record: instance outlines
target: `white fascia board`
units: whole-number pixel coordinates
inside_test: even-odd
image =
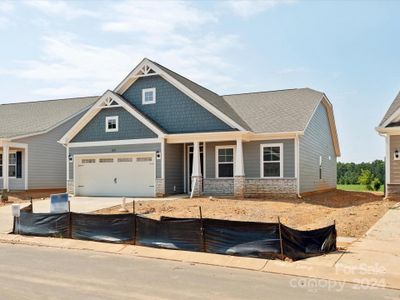
[[[327,112],[328,120],[332,138],[332,141],[335,149],[335,153],[337,157],[340,157],[341,155],[337,130],[334,116],[333,107],[331,103],[325,94],[324,93],[321,99],[316,106],[304,130],[304,132],[306,131],[310,124],[312,119],[316,113],[318,108],[321,103],[325,106]]]
[[[378,133],[382,134],[393,135],[400,134],[400,127],[391,127],[387,128],[381,127],[376,127],[375,129]]]
[[[157,74],[173,85],[179,90],[185,94],[218,118],[228,125],[241,131],[247,131],[245,129],[233,120],[205,100],[182,84],[167,73],[161,69],[152,62],[145,58],[116,88],[114,91],[119,94],[123,94],[139,77],[135,76],[141,69],[145,64],[150,66]]]

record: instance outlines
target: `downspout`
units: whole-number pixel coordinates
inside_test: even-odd
[[[299,139],[299,135],[300,134],[296,133],[295,140],[295,173],[297,181],[297,196],[298,198],[302,198],[302,196],[300,194],[300,158]]]

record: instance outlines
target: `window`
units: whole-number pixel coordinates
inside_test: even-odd
[[[14,153],[9,153],[9,177],[16,177],[17,167],[17,155],[14,151]],[[3,154],[0,154],[0,177],[3,177],[3,167],[2,162],[3,158]]]
[[[96,159],[82,159],[82,163],[85,164],[91,164],[96,162]]]
[[[283,151],[283,144],[268,144],[264,145],[261,145],[261,177],[266,178],[283,178],[283,159],[282,155]]]
[[[319,159],[319,179],[322,180],[322,156],[320,156]]]
[[[112,158],[100,158],[99,161],[99,163],[113,163],[114,161],[114,159]]]
[[[233,178],[234,174],[234,146],[217,146],[216,149],[216,160],[217,164],[216,171],[216,177],[219,178]]]
[[[154,88],[150,88],[146,89],[143,89],[142,92],[142,103],[143,105],[150,104],[155,104],[156,102],[156,89]]]
[[[106,132],[118,132],[119,124],[118,116],[109,116],[111,117],[106,117]]]
[[[120,163],[127,162],[133,162],[133,158],[129,157],[125,157],[121,158],[119,158],[116,160]]]

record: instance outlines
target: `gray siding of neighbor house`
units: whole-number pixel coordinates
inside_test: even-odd
[[[295,177],[295,164],[294,139],[288,139],[286,140],[277,140],[261,141],[243,142],[244,168],[246,178],[260,178],[261,164],[260,160],[261,156],[261,145],[266,144],[283,143],[283,160],[284,178],[291,178]],[[216,174],[215,170],[216,166],[216,157],[215,150],[216,146],[229,145],[235,145],[237,141],[231,141],[233,142],[206,143],[206,178],[215,178]]]
[[[133,139],[150,138],[155,138],[157,135],[128,112],[128,111],[121,107],[114,108],[106,108],[101,110],[73,139],[72,142],[106,141],[113,140]],[[106,132],[106,117],[110,116],[118,116],[119,129],[118,132]]]
[[[145,152],[150,152],[161,151],[161,143],[155,143],[153,144],[127,145],[103,146],[88,147],[70,148],[70,155],[74,156],[80,154],[100,154],[107,153],[111,154],[116,153]],[[156,178],[161,178],[161,159],[156,159]],[[74,163],[70,162],[70,179],[73,179],[73,164]]]
[[[28,189],[39,189],[62,188],[66,188],[66,151],[65,147],[57,142],[79,119],[83,115],[81,114],[68,121],[47,133],[17,140],[15,142],[28,144]]]
[[[300,193],[324,190],[336,188],[337,173],[336,164],[336,157],[326,109],[323,104],[319,104],[316,111],[303,135],[299,138],[300,164]],[[319,165],[320,155],[322,158],[322,181],[319,177]]]
[[[400,184],[400,160],[394,160],[394,153],[397,148],[400,152],[400,136],[398,135],[394,135],[390,136],[390,182],[387,183],[396,184]]]
[[[24,190],[25,190],[25,177],[26,179],[25,172],[25,161],[26,163],[25,156],[25,151],[22,149],[10,148],[10,152],[17,151],[23,152],[22,153],[22,160],[21,158],[22,164],[22,178],[9,178],[9,189],[13,191]],[[3,178],[0,178],[0,189],[3,189]]]
[[[140,78],[122,95],[126,100],[132,103],[135,107],[146,115],[169,133],[209,132],[216,131],[224,131],[235,130],[212,114],[189,97],[158,75]],[[147,88],[156,88],[156,104],[142,105],[142,90]]]
[[[183,167],[184,169],[183,159],[184,153],[182,144],[165,144],[165,190],[166,194],[180,194],[184,192],[184,172]]]

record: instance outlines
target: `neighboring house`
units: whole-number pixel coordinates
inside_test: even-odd
[[[57,142],[72,126],[96,101],[98,97],[81,98],[41,101],[0,105],[0,189],[11,190],[65,189],[66,171],[66,148]]]
[[[325,94],[308,88],[238,94],[221,96],[148,59],[144,59],[113,91],[106,91],[95,104],[59,141],[67,148],[69,160],[67,173],[69,192],[76,195],[89,196],[162,196],[172,194],[189,193],[193,188],[193,194],[252,196],[263,196],[273,194],[293,195],[336,188],[336,160],[340,153],[332,106]]]
[[[379,125],[376,129],[381,135],[385,137],[386,142],[385,175],[385,197],[400,197],[400,93],[399,93],[389,108]]]

